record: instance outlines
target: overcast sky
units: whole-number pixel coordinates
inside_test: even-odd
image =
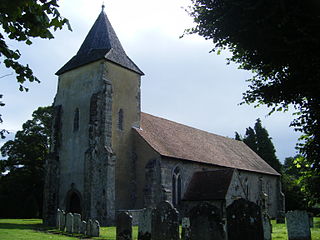
[[[192,18],[184,10],[189,4],[189,0],[164,0],[160,1],[150,0],[107,0],[105,10],[127,54],[139,67],[146,74],[142,78],[142,111],[171,120],[224,136],[233,137],[235,131],[244,134],[246,127],[254,125],[256,119],[260,118],[264,127],[266,127],[275,145],[279,159],[283,161],[285,157],[296,155],[295,144],[299,135],[288,127],[292,119],[291,113],[276,113],[267,117],[268,109],[264,107],[255,108],[251,105],[238,105],[242,100],[242,93],[246,91],[247,87],[246,79],[250,78],[250,72],[239,70],[235,64],[227,65],[225,59],[228,55],[227,51],[219,56],[214,53],[209,53],[213,46],[211,41],[207,41],[196,35],[179,38],[183,33],[185,29],[193,26]],[[64,30],[56,32],[53,40],[34,40],[32,46],[26,46],[10,41],[10,48],[20,48],[23,63],[28,63],[37,77],[41,80],[40,84],[28,84],[30,90],[26,93],[20,93],[14,76],[1,78],[1,93],[6,106],[0,109],[4,122],[0,128],[5,128],[12,132],[19,130],[23,122],[31,118],[31,114],[37,107],[51,105],[57,88],[57,77],[54,73],[71,58],[77,51],[101,10],[102,1],[98,0],[59,0],[61,14],[70,20],[73,31]],[[1,76],[12,73],[1,64],[0,69]]]

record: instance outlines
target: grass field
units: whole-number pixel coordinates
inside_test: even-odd
[[[115,234],[115,227],[101,227],[101,237],[95,238],[85,238],[80,235],[62,235],[62,233],[52,228],[47,228],[42,225],[42,220],[36,219],[0,219],[0,240],[56,240],[79,239],[114,240],[116,239]],[[275,221],[272,221],[273,227],[272,240],[288,240],[287,235],[286,228],[285,224],[276,224]],[[315,226],[311,229],[312,235],[312,240],[320,240],[320,218],[315,218]],[[135,240],[137,239],[137,227],[133,227],[133,236]]]

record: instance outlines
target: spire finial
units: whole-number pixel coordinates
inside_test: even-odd
[[[102,7],[102,11],[104,11],[105,5],[103,0]]]

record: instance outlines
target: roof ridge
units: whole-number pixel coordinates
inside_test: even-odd
[[[156,116],[148,113],[142,112],[141,112],[142,114],[146,114],[153,117],[170,122],[176,124],[180,125],[184,127],[185,127],[199,131],[209,134],[211,134],[225,139],[233,141],[242,142],[235,139],[228,137],[213,133],[199,128],[194,127],[181,123],[171,120],[161,117]]]

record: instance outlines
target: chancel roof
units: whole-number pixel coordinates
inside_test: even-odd
[[[105,59],[115,63],[135,72],[143,76],[143,73],[135,64],[126,54],[108,18],[103,9],[102,10],[94,24],[85,39],[76,55],[64,65],[61,69],[57,71],[56,75],[60,75],[63,73],[81,66],[101,59]]]
[[[183,200],[190,201],[195,201],[218,200],[224,200],[226,197],[232,178],[233,174],[235,170],[230,168],[228,169],[217,170],[211,171],[203,171],[194,173],[186,191],[183,197]]]
[[[279,173],[277,172],[243,142],[214,134],[194,128],[168,120],[150,115],[146,113],[141,113],[141,118],[140,129],[134,128],[141,137],[156,151],[163,156],[219,166],[244,170],[274,175],[279,175]]]

